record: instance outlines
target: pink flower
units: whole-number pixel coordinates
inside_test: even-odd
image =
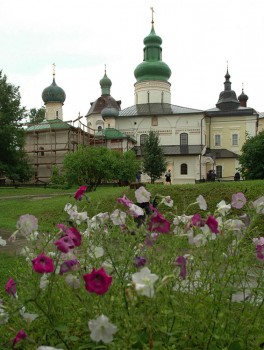
[[[187,260],[184,256],[179,256],[176,260],[176,262],[175,260],[176,265],[180,267],[180,273],[179,275],[184,279],[186,278],[187,270],[186,268]]]
[[[131,206],[129,205],[134,203],[130,200],[129,200],[124,194],[122,198],[119,198],[117,199],[118,203],[123,204],[128,207]]]
[[[207,218],[206,225],[207,223],[207,225],[214,234],[219,233],[218,227],[218,223],[216,219],[211,215]]]
[[[193,226],[202,227],[205,225],[205,221],[201,216],[200,214],[194,214],[191,219],[191,223]]]
[[[46,256],[42,253],[39,256],[32,260],[32,267],[35,272],[40,273],[52,273],[54,270],[54,265],[52,259]]]
[[[64,253],[68,253],[69,251],[75,247],[74,243],[70,236],[66,235],[65,235],[55,242],[54,241],[54,245],[56,245],[58,249],[59,250]]]
[[[15,296],[16,294],[16,283],[11,277],[6,284],[5,291],[10,295]]]
[[[68,260],[62,263],[60,267],[60,272],[59,272],[61,275],[67,272],[72,271],[77,269],[80,263],[79,262],[77,259],[71,259],[73,260]]]
[[[168,233],[170,230],[170,223],[169,221],[165,219],[165,217],[154,208],[154,214],[151,218],[151,219],[149,223],[149,230],[161,233]]]
[[[75,193],[74,198],[77,200],[81,200],[83,196],[87,189],[87,186],[81,186]]]
[[[263,247],[262,245],[256,245],[256,256],[258,260],[264,260]]]
[[[67,235],[68,236],[71,238],[74,243],[74,244],[76,247],[81,245],[81,243],[82,237],[80,233],[75,227],[71,227],[68,232]]]
[[[231,202],[232,207],[237,208],[235,209],[240,209],[244,206],[247,201],[243,193],[242,192],[238,192],[238,193],[232,195],[232,204]]]
[[[99,294],[99,295],[104,294],[107,292],[112,282],[112,277],[106,274],[106,273],[103,267],[97,270],[94,268],[90,274],[87,274],[83,275],[83,277],[85,281],[85,288],[86,288],[88,292]]]
[[[13,340],[12,349],[14,349],[16,344],[27,337],[27,335],[22,328],[20,331],[19,329],[19,331]]]
[[[63,224],[57,224],[57,227],[67,235],[70,231],[70,229],[66,226]]]

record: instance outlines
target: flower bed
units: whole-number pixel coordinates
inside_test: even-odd
[[[17,223],[17,230],[8,240],[14,242],[18,233],[27,239],[27,245],[21,250],[26,262],[6,282],[6,289],[0,293],[0,348],[7,349],[47,350],[58,349],[80,350],[87,349],[260,349],[264,341],[261,334],[263,323],[263,275],[264,241],[258,219],[264,214],[264,196],[249,203],[243,193],[235,193],[230,200],[230,204],[220,200],[214,212],[207,212],[207,203],[201,194],[186,210],[186,214],[193,207],[193,215],[179,214],[171,196],[156,195],[154,199],[143,185],[135,190],[135,201],[124,196],[117,199],[118,208],[110,212],[100,213],[89,219],[89,207],[96,205],[88,199],[85,186],[81,186],[74,195],[74,203],[65,204],[63,217],[53,233],[38,234],[38,219],[29,214],[23,215]],[[0,239],[0,244],[5,246],[5,240]]]

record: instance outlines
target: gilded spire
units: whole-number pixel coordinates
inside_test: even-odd
[[[155,12],[153,7],[150,7],[150,9],[152,13],[152,21],[151,22],[153,26],[154,24],[154,12]]]

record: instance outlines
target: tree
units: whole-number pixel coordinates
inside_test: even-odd
[[[24,181],[29,180],[32,176],[32,169],[29,163],[23,148],[25,140],[25,134],[21,122],[25,115],[25,108],[20,106],[20,98],[19,88],[7,82],[7,77],[0,72],[0,150],[0,174],[14,181]]]
[[[112,181],[116,180],[121,181],[125,180],[129,181],[135,178],[135,173],[138,168],[138,162],[132,152],[127,152],[123,154],[117,151],[108,149],[104,147],[80,146],[76,152],[66,154],[63,164],[65,174],[68,184],[72,186],[74,184],[79,185],[87,184],[90,190],[95,190],[98,185],[104,181]]]
[[[247,136],[246,141],[242,147],[242,152],[239,157],[240,169],[242,176],[246,179],[264,179],[264,156],[263,158],[264,150],[264,131],[261,131],[258,135],[254,136]]]
[[[150,131],[144,143],[142,157],[143,155],[143,172],[150,176],[151,180],[151,183],[153,183],[162,176],[166,169],[166,163],[162,148],[159,146],[160,142],[159,138],[158,133],[154,132],[155,131]]]
[[[30,110],[28,114],[29,119],[29,123],[36,124],[40,123],[41,122],[45,119],[45,107],[42,106],[40,109],[33,108],[31,109]]]

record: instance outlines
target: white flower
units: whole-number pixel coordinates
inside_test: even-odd
[[[102,267],[103,267],[107,274],[111,274],[113,272],[114,268],[111,262],[107,260],[102,263]]]
[[[87,253],[91,256],[95,258],[99,258],[103,256],[104,254],[104,249],[101,247],[95,247],[91,246],[91,247],[87,249]]]
[[[8,314],[5,310],[4,304],[3,306],[1,299],[0,301],[0,325],[2,324],[6,324],[8,322],[9,316]]]
[[[173,201],[170,196],[167,196],[163,197],[163,198],[161,202],[162,203],[169,207],[173,207]]]
[[[74,275],[70,274],[68,274],[65,279],[66,283],[73,289],[79,289],[80,287],[80,281],[78,277]]]
[[[253,202],[253,207],[257,210],[255,211],[259,214],[264,214],[264,196],[263,196],[259,198]]]
[[[22,312],[21,313],[21,314],[25,321],[27,321],[29,323],[35,320],[39,315],[37,314]]]
[[[207,242],[207,237],[203,234],[198,234],[195,236],[192,235],[194,234],[190,234],[189,237],[189,244],[194,245],[197,247],[204,246]]]
[[[110,218],[112,221],[114,225],[124,225],[125,223],[126,217],[126,213],[121,211],[118,209],[116,209],[110,216]]]
[[[134,216],[134,217],[143,216],[144,214],[144,212],[142,208],[134,204],[129,204],[129,210],[130,214]]]
[[[40,283],[39,287],[44,290],[47,286],[49,283],[48,276],[47,274],[43,274],[41,278],[40,279]]]
[[[0,237],[0,246],[6,246],[6,240],[2,239],[1,235]]]
[[[227,203],[224,200],[220,201],[217,205],[217,210],[221,215],[225,216],[227,213],[231,208],[231,204],[225,204]]]
[[[198,203],[201,210],[207,210],[207,204],[203,196],[201,195],[199,195],[196,199],[197,203]]]
[[[148,267],[144,267],[138,272],[133,274],[132,277],[133,284],[135,285],[135,289],[139,295],[144,295],[149,297],[153,297],[155,293],[154,290],[154,284],[158,279],[159,277],[155,274],[151,273],[151,272]]]
[[[36,349],[38,350],[62,350],[64,349],[60,349],[48,346],[41,346]]]
[[[135,196],[137,200],[138,203],[142,203],[149,202],[151,197],[151,193],[146,190],[144,186],[142,186],[138,188],[135,192]]]
[[[97,318],[97,319],[88,321],[88,325],[89,329],[91,332],[90,336],[93,341],[97,342],[101,341],[106,344],[111,343],[113,339],[113,335],[117,332],[117,328],[114,324],[110,323],[108,317],[102,315]]]
[[[20,216],[16,226],[20,233],[27,238],[38,229],[38,219],[34,216],[29,214],[25,214],[25,215]]]
[[[100,228],[100,226],[104,224],[109,218],[109,216],[108,212],[104,212],[106,213],[100,213],[92,217],[89,223],[91,228],[92,229],[96,229]]]

